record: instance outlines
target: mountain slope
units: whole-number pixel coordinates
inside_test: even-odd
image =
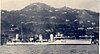
[[[70,33],[75,33],[75,29],[78,29],[80,27],[84,27],[85,29],[89,27],[93,27],[94,29],[93,28],[92,32],[97,32],[98,34],[99,20],[99,13],[93,12],[88,10],[84,10],[74,9],[68,7],[58,8],[60,9],[52,7],[51,7],[48,5],[41,3],[34,3],[32,4],[31,4],[27,6],[21,10],[11,11],[10,12],[5,10],[1,10],[2,16],[1,16],[2,18],[2,22],[1,20],[2,24],[6,25],[4,24],[8,23],[10,25],[14,24],[15,25],[19,27],[19,29],[22,25],[22,22],[24,22],[24,26],[23,26],[25,31],[24,32],[26,35],[27,31],[29,33],[33,32],[34,34],[36,33],[40,33],[47,34],[51,32],[57,33],[55,32],[61,32],[65,34],[66,35],[68,35]],[[2,31],[7,29],[7,30],[9,30],[8,28],[9,28],[12,27],[10,26],[6,26],[9,27],[7,28],[6,27],[5,25],[4,27],[3,25]]]

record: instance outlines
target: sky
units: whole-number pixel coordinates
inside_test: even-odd
[[[32,3],[34,3],[39,2],[44,3],[57,8],[61,8],[61,7],[65,6],[78,9],[85,9],[94,11],[99,12],[99,6],[100,8],[99,3],[100,1],[98,0],[1,0],[0,3],[1,1],[0,7],[1,5],[0,9],[9,10],[19,10]]]

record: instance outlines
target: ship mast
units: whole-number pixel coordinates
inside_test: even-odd
[[[21,22],[21,32],[22,42],[23,40],[23,23],[25,22]]]
[[[67,9],[67,1],[65,0],[65,6]]]

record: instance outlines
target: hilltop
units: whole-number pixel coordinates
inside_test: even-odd
[[[20,29],[22,25],[22,21],[23,22],[23,26],[24,34],[28,34],[32,33],[34,34],[41,33],[47,35],[49,33],[53,33],[60,32],[64,34],[65,35],[74,35],[72,34],[69,33],[74,33],[74,34],[78,32],[77,29],[81,27],[85,29],[84,30],[88,28],[88,27],[92,27],[95,29],[91,30],[92,34],[96,34],[94,33],[98,34],[95,36],[98,36],[99,26],[99,13],[98,13],[88,10],[83,9],[83,10],[68,8],[70,7],[55,8],[50,6],[43,3],[34,3],[32,4],[31,4],[20,10],[13,11],[1,10],[1,13],[2,17],[1,15],[2,20],[1,18],[2,29],[2,33],[9,33],[9,29],[10,29],[12,24],[16,26]],[[83,32],[82,30],[83,34],[82,35],[86,34],[87,31]]]

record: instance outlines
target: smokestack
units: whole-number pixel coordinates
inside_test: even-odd
[[[57,36],[60,36],[60,33],[58,31]]]
[[[41,33],[39,36],[39,41],[42,42],[43,42],[43,39]]]
[[[18,40],[19,36],[19,34],[16,34],[16,40]]]
[[[61,34],[61,37],[63,37],[63,34]]]
[[[50,34],[50,41],[53,42],[54,41],[54,37],[53,34]]]
[[[58,36],[56,35],[55,35],[56,37]]]

